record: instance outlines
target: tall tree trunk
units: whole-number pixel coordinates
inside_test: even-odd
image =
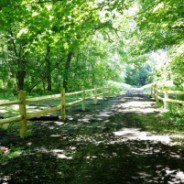
[[[47,48],[47,50],[45,59],[46,63],[46,73],[47,87],[47,91],[51,92],[52,90],[52,74],[51,76],[52,72],[51,64],[50,55],[50,46],[48,43]]]
[[[43,92],[44,94],[46,91],[46,89],[44,80],[42,80]]]
[[[71,61],[73,57],[73,53],[71,52],[69,52],[67,56],[67,60],[66,60],[64,73],[63,82],[63,89],[64,87],[66,92],[67,91],[68,85],[68,77],[70,66]]]
[[[18,90],[24,90],[24,86],[26,74],[26,61],[24,60],[19,59],[18,61],[18,65],[17,78],[17,86]]]
[[[24,90],[24,86],[26,74],[26,61],[24,57],[22,56],[23,50],[23,46],[27,45],[25,44],[27,43],[19,43],[19,45],[16,45],[15,38],[12,31],[9,31],[10,34],[12,38],[13,38],[15,39],[11,39],[8,46],[8,50],[13,51],[14,53],[14,57],[18,59],[15,59],[16,63],[15,61],[17,67],[15,67],[16,69],[15,71],[13,68],[12,73],[15,73],[17,86],[17,90]]]

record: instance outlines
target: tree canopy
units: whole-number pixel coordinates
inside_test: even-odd
[[[69,90],[74,90],[83,85],[87,87],[104,84],[107,80],[128,81],[135,80],[133,76],[140,75],[136,71],[145,76],[142,82],[136,80],[132,83],[139,86],[154,80],[163,80],[163,76],[159,74],[164,70],[167,77],[167,81],[172,81],[176,86],[183,87],[184,79],[182,73],[184,65],[183,57],[184,49],[184,37],[183,33],[184,29],[184,4],[182,0],[158,0],[154,1],[134,0],[126,0],[122,1],[116,0],[107,1],[101,0],[90,1],[82,0],[2,0],[0,3],[0,33],[1,85],[5,88],[10,88],[14,91],[24,89],[30,92],[35,90],[44,92],[59,91],[62,86]],[[167,62],[152,60],[152,64],[146,67],[140,63],[150,62],[150,54],[162,52],[167,52],[168,57]],[[158,62],[162,63],[162,67],[158,69],[154,69],[154,64]],[[126,67],[130,64],[134,65],[135,71],[130,67]]]

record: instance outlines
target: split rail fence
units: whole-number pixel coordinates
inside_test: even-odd
[[[82,110],[85,111],[86,105],[86,100],[89,99],[94,99],[96,105],[99,96],[105,96],[107,93],[106,93],[107,91],[110,96],[110,88],[108,87],[101,87],[103,88],[99,88],[89,89],[85,90],[84,88],[80,91],[68,93],[65,93],[65,89],[62,89],[61,94],[50,95],[46,96],[31,98],[26,98],[26,92],[24,91],[19,91],[19,96],[18,100],[8,102],[0,103],[0,106],[4,106],[19,105],[19,111],[20,115],[8,118],[2,119],[0,119],[0,125],[6,124],[9,123],[19,122],[20,120],[20,137],[24,139],[27,135],[27,120],[29,120],[33,118],[38,116],[48,114],[57,111],[61,111],[61,118],[64,122],[66,119],[66,108],[70,106],[72,106],[79,103],[82,103]],[[53,99],[60,99],[60,105],[59,105],[42,110],[36,112],[28,113],[27,112],[27,108],[26,106],[31,103],[46,100],[50,100]],[[82,95],[82,97],[72,102],[70,102],[66,103],[66,98],[69,96],[76,95],[80,95],[78,94]],[[88,92],[93,92],[93,96],[87,96]],[[101,91],[101,93],[98,92]]]
[[[153,96],[155,99],[157,103],[159,100],[163,102],[163,107],[166,111],[168,108],[168,104],[170,103],[174,103],[184,105],[184,100],[181,100],[170,98],[170,95],[184,95],[184,91],[173,90],[169,90],[168,88],[159,89],[155,86],[153,86]],[[162,95],[162,96],[160,95],[161,93]]]

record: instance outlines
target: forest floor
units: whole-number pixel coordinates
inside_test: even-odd
[[[45,184],[124,184],[153,184],[160,183],[171,184],[184,183],[184,140],[183,131],[179,134],[175,133],[176,125],[164,116],[160,109],[156,108],[154,101],[148,98],[131,97],[131,98],[121,96],[100,100],[97,105],[92,104],[88,104],[86,112],[82,112],[80,106],[73,107],[67,111],[68,119],[66,123],[61,122],[60,120],[50,121],[29,122],[29,137],[23,140],[19,139],[17,130],[17,126],[12,125],[6,130],[0,130],[0,146],[5,146],[10,150],[6,153],[0,153],[0,183],[7,183],[16,184],[20,183]]]

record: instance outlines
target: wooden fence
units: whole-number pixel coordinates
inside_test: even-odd
[[[182,100],[174,99],[169,97],[169,95],[184,95],[184,91],[180,91],[170,90],[167,88],[159,89],[155,86],[153,86],[153,96],[156,100],[157,103],[160,99],[163,103],[163,107],[166,111],[168,108],[168,103],[174,103],[184,105],[184,101]],[[159,95],[162,94],[162,96]]]
[[[4,106],[19,105],[19,111],[20,115],[8,118],[2,119],[0,119],[0,125],[6,124],[7,123],[11,123],[20,121],[20,137],[24,139],[27,135],[27,120],[42,115],[51,113],[57,111],[61,110],[61,118],[64,122],[66,119],[66,108],[73,105],[77,104],[81,102],[82,104],[82,110],[85,111],[86,105],[86,100],[89,99],[93,99],[95,100],[95,104],[97,104],[97,98],[100,96],[105,96],[106,92],[104,91],[107,90],[110,96],[110,88],[107,87],[90,89],[85,90],[83,86],[82,91],[73,92],[69,93],[65,93],[65,89],[62,89],[61,94],[58,94],[46,96],[31,98],[26,98],[26,92],[24,91],[19,91],[19,96],[18,100],[2,103],[0,103],[0,106]],[[53,99],[60,99],[60,105],[52,107],[42,110],[36,112],[28,113],[27,114],[27,110],[26,106],[31,103],[46,100],[50,100]],[[66,97],[74,95],[78,95],[79,93],[83,96],[77,100],[72,102],[66,103]],[[93,96],[87,96],[88,92],[93,92]],[[98,92],[101,91],[101,93]]]

